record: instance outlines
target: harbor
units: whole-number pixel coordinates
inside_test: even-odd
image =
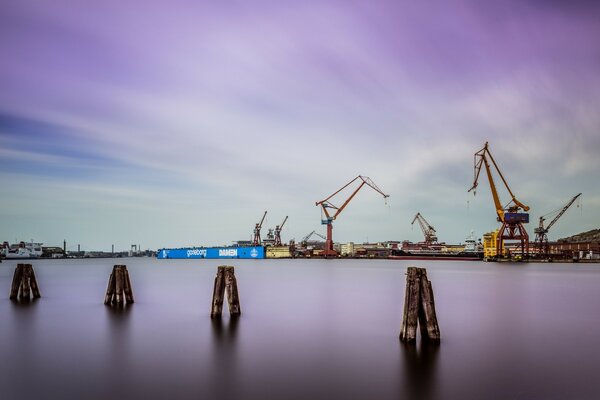
[[[450,261],[425,262],[380,260],[376,262],[345,259],[230,260],[235,267],[242,312],[240,319],[231,319],[226,312],[219,322],[210,319],[213,284],[219,260],[162,260],[136,257],[120,259],[47,259],[33,262],[42,297],[27,304],[7,300],[15,261],[5,260],[0,269],[0,314],[0,384],[4,398],[107,399],[116,395],[128,398],[159,399],[169,398],[186,399],[344,398],[411,399],[587,399],[591,393],[600,393],[600,383],[594,378],[600,323],[591,316],[600,302],[600,272],[594,264],[515,264]],[[434,288],[442,341],[438,346],[428,346],[419,339],[414,347],[399,342],[407,266],[425,266]],[[103,305],[107,280],[114,264],[127,263],[136,303],[121,310]]]

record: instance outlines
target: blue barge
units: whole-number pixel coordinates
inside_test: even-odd
[[[165,249],[159,249],[156,256],[157,259],[265,259],[265,251],[263,246],[255,246],[253,247],[197,247],[187,248]]]

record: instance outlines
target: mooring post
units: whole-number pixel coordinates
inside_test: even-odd
[[[230,315],[234,316],[242,314],[241,313],[237,284],[236,278],[234,274],[234,267],[231,266],[226,268],[225,272],[227,296],[229,308]]]
[[[134,302],[132,289],[126,265],[114,265],[113,270],[109,278],[104,304],[109,305],[115,304],[122,305],[126,302],[129,304]]]
[[[418,322],[419,296],[420,290],[420,280],[417,275],[417,268],[409,267],[407,273],[404,310],[400,338],[403,341],[415,341]]]
[[[125,300],[129,303],[134,303],[133,291],[132,288],[129,275],[127,269],[123,269],[124,281],[124,286]]]
[[[416,341],[417,324],[420,325],[422,338],[433,341],[440,341],[440,332],[435,311],[435,305],[431,283],[427,278],[426,270],[422,268],[409,267],[407,271],[407,278],[403,319],[400,335],[400,341],[411,342]]]
[[[222,312],[224,292],[225,292],[225,267],[220,265],[217,269],[217,274],[215,278],[213,294],[211,314],[211,318],[217,318],[221,316]]]
[[[18,298],[23,299],[29,299],[32,294],[34,298],[39,298],[41,296],[33,268],[31,264],[17,264],[13,277],[9,299],[14,300]]]
[[[427,278],[426,271],[424,268],[420,281],[421,302],[420,305],[421,310],[420,315],[422,315],[420,323],[422,326],[421,331],[422,337],[424,334],[426,338],[431,341],[440,341],[440,332],[435,309],[435,305],[433,291],[431,283]]]
[[[217,273],[215,279],[212,302],[211,314],[211,318],[221,318],[225,291],[227,291],[227,297],[229,308],[230,316],[236,316],[241,314],[237,284],[234,272],[234,267],[230,266],[218,266]]]
[[[13,277],[12,285],[11,286],[10,299],[13,300],[17,298],[22,279],[23,273],[23,264],[17,264]]]

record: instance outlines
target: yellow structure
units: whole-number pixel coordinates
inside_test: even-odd
[[[289,246],[267,246],[265,249],[266,254],[266,258],[291,258],[292,256]]]
[[[485,233],[483,236],[484,255],[484,259],[492,259],[496,257],[497,253],[497,241],[499,229],[494,230],[496,231]],[[503,241],[502,244],[502,249],[501,254],[504,255],[506,254],[506,250]]]

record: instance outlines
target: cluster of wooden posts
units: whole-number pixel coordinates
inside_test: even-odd
[[[416,341],[417,328],[419,324],[422,339],[432,341],[440,341],[440,331],[436,316],[433,292],[431,283],[427,278],[426,270],[422,268],[408,267],[403,318],[400,335],[400,341],[411,342]],[[219,266],[215,278],[211,311],[211,318],[221,318],[225,294],[226,292],[230,316],[239,316],[241,312],[237,283],[233,266]],[[104,304],[119,306],[134,303],[133,291],[126,265],[115,265],[109,279]],[[17,264],[13,278],[10,295],[10,300],[23,299],[29,300],[31,294],[35,298],[41,297],[34,271],[31,264]]]
[[[31,295],[35,298],[42,297],[41,296],[33,268],[31,264],[17,264],[13,278],[10,294],[10,299],[13,300],[18,299],[29,300]]]
[[[106,305],[124,305],[125,301],[129,304],[134,303],[133,293],[129,276],[127,269],[125,265],[115,265],[111,274],[109,280],[104,303]]]
[[[427,278],[427,274],[424,268],[409,267],[407,273],[407,277],[403,318],[400,335],[400,340],[407,342],[415,342],[417,333],[417,325],[420,325],[421,336],[423,340],[436,341],[440,341],[440,331],[436,316],[433,292],[431,283]]]

